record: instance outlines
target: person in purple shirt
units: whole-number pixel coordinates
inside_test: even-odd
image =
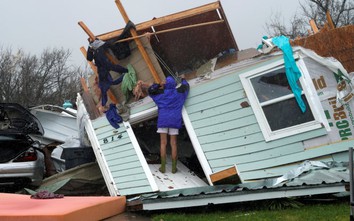
[[[157,133],[161,134],[160,135],[160,147],[161,167],[159,168],[160,172],[165,173],[166,161],[166,154],[167,138],[170,134],[171,155],[172,159],[172,173],[177,173],[177,137],[179,133],[179,130],[182,126],[182,109],[185,101],[188,95],[189,89],[189,84],[183,77],[180,86],[176,88],[177,83],[173,77],[168,76],[164,84],[154,84],[149,87],[148,91],[150,96],[158,107]]]

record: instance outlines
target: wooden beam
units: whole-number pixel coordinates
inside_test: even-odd
[[[326,14],[327,22],[330,30],[331,29],[335,29],[335,26],[332,19],[329,11],[327,11]]]
[[[152,20],[144,22],[140,24],[136,24],[136,29],[137,31],[151,28],[152,26],[156,26],[161,25],[175,21],[181,20],[190,17],[200,14],[215,10],[220,8],[221,6],[219,1],[212,3],[202,6],[184,11],[157,18],[155,18]],[[119,29],[114,31],[99,35],[100,40],[108,40],[117,37],[122,33],[123,29]]]
[[[139,38],[135,38],[137,39],[134,39],[137,46],[150,71],[156,83],[161,83],[161,81],[153,65],[151,60],[141,42]],[[130,21],[130,20],[123,6],[119,0],[115,0],[116,4],[126,24],[127,23]],[[134,37],[138,36],[136,30],[131,28],[130,31],[131,35]]]
[[[89,37],[92,42],[95,38],[95,36],[85,24],[81,21],[78,22],[78,23],[80,27],[84,30]]]
[[[83,102],[86,108],[88,113],[91,120],[97,119],[100,115],[99,111],[96,106],[96,105],[92,96],[89,91],[84,91],[82,95]]]
[[[314,34],[317,33],[319,32],[317,31],[319,31],[315,22],[312,18],[310,21],[310,25]]]
[[[236,176],[238,181],[240,182],[242,181],[240,177],[239,176],[236,166],[236,165],[233,166],[227,169],[214,173],[210,175],[211,182],[214,183],[231,177]]]
[[[224,20],[217,20],[215,21],[207,22],[196,24],[179,27],[175,28],[167,29],[151,33],[152,34],[154,35],[159,34],[175,31],[188,29],[191,28],[199,27],[209,25],[216,24],[224,22]],[[127,38],[116,41],[117,42],[123,42],[127,41],[134,40],[137,38],[140,38],[146,36],[146,34],[142,34],[144,35],[139,35],[132,37]]]

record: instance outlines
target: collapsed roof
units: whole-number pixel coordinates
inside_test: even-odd
[[[233,49],[237,51],[239,50],[226,18],[224,11],[220,2],[218,1],[203,6],[157,18],[135,25],[137,33],[141,35],[147,32],[153,33],[167,31],[157,35],[153,35],[150,42],[153,49],[174,72],[181,72],[194,70],[214,57],[219,53],[226,50]],[[115,31],[95,36],[104,41],[113,41],[118,40],[119,35],[123,32],[123,28]],[[175,31],[169,31],[167,30],[175,29]]]

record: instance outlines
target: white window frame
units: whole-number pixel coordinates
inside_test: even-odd
[[[268,123],[263,111],[262,107],[259,102],[252,85],[251,80],[253,78],[270,72],[284,67],[284,59],[276,60],[276,61],[266,65],[247,72],[240,75],[240,79],[255,115],[266,142],[286,137],[305,132],[317,129],[325,126],[328,131],[331,130],[329,126],[319,99],[318,97],[310,76],[304,63],[298,54],[294,54],[294,58],[297,60],[296,62],[302,74],[299,81],[303,90],[302,92],[305,96],[307,100],[314,117],[314,120],[309,122],[289,127],[274,131],[272,131]],[[267,104],[278,102],[290,97],[294,97],[292,93],[291,95],[284,96],[278,99],[273,99]],[[264,105],[267,102],[263,102]]]

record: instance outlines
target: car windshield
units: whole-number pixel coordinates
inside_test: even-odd
[[[26,139],[26,137],[22,135],[16,134],[8,134],[6,135],[0,135],[0,141],[10,141],[21,140]]]
[[[16,140],[15,137],[11,136],[6,136],[0,135],[0,141]]]

